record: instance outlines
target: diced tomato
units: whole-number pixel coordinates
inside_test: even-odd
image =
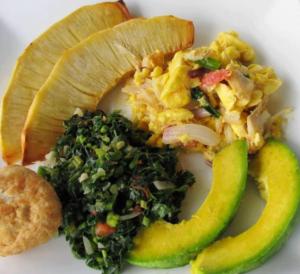
[[[95,232],[97,236],[101,236],[104,237],[108,236],[112,234],[116,231],[116,229],[112,227],[105,223],[97,223],[96,225]]]
[[[204,87],[205,87],[217,84],[222,81],[227,79],[230,77],[231,73],[229,70],[225,69],[219,69],[221,70],[212,71],[205,74],[201,80],[201,86]]]

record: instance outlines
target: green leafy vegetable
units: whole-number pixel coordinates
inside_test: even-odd
[[[65,122],[65,133],[58,141],[52,152],[55,158],[55,163],[54,167],[41,166],[37,172],[53,184],[63,204],[63,223],[60,230],[65,236],[70,245],[75,256],[86,260],[88,266],[101,270],[106,274],[112,274],[119,273],[128,250],[133,246],[133,238],[141,227],[150,225],[150,223],[158,219],[164,219],[170,222],[177,222],[177,216],[180,210],[180,205],[189,186],[195,182],[192,174],[186,171],[177,171],[176,167],[177,163],[176,151],[168,147],[156,148],[145,145],[150,134],[134,127],[131,122],[116,112],[108,116],[104,113],[99,111],[95,113],[88,112],[83,116],[74,115],[70,120]],[[160,189],[155,186],[156,181],[168,182],[173,188]]]
[[[204,108],[204,109],[215,117],[219,119],[220,115],[219,111],[214,108],[210,103],[207,97],[202,90],[201,91],[199,87],[195,87],[191,89],[191,95],[193,100],[197,100],[199,104],[200,107]]]
[[[219,61],[213,58],[209,57],[205,57],[201,59],[195,61],[195,63],[199,64],[201,67],[211,70],[216,70],[220,68],[221,64]]]

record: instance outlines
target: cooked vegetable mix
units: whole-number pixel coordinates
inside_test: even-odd
[[[154,148],[145,144],[149,137],[148,133],[135,128],[129,120],[116,113],[107,116],[104,112],[99,111],[95,113],[86,112],[83,116],[75,115],[69,120],[65,122],[65,133],[58,141],[56,146],[48,156],[48,162],[51,166],[41,166],[38,173],[52,183],[61,199],[63,206],[63,223],[61,230],[70,244],[76,257],[84,259],[89,266],[101,270],[106,274],[111,273],[119,273],[126,255],[133,245],[132,240],[140,228],[147,226],[155,220],[162,219],[173,223],[178,221],[177,216],[180,210],[180,205],[188,187],[194,183],[194,178],[192,174],[186,171],[177,171],[176,167],[177,163],[176,150],[167,147],[159,148]]]

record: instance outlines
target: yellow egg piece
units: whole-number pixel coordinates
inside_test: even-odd
[[[189,82],[190,80],[188,75],[189,67],[187,64],[185,64],[182,51],[178,51],[175,55],[169,65],[168,70],[163,76],[162,74],[162,80],[163,84],[159,85],[162,87],[160,98],[165,107],[170,108],[178,108],[182,107],[186,105],[190,102],[190,97]]]
[[[270,94],[274,92],[281,86],[282,82],[277,76],[272,68],[268,67],[264,67],[260,65],[256,64],[250,64],[248,68],[249,74],[251,79],[253,79],[256,84],[266,95]]]
[[[159,52],[158,50],[153,53],[145,57],[142,62],[142,67],[146,67],[147,68],[152,69],[157,66],[162,66],[164,63],[164,55],[160,50]]]
[[[175,109],[169,109],[161,112],[157,115],[157,119],[154,124],[149,127],[149,129],[154,131],[155,132],[161,131],[163,127],[163,126],[170,125],[179,124],[182,122],[187,122],[193,118],[193,113],[190,111],[186,109],[182,108],[179,108]]]
[[[150,70],[148,68],[144,68],[141,70],[137,70],[134,75],[134,82],[138,85],[139,85],[143,84],[145,80],[149,75],[150,74]]]
[[[210,48],[215,51],[218,56],[218,58],[224,66],[232,61],[237,60],[247,63],[252,62],[255,58],[255,53],[252,47],[247,43],[239,38],[239,35],[235,32],[222,32],[218,34],[216,39],[211,43]]]
[[[253,91],[251,95],[251,99],[247,106],[248,107],[252,107],[257,105],[262,101],[263,93],[261,90],[257,89]]]
[[[153,70],[150,75],[150,77],[154,78],[158,77],[162,75],[163,71],[162,67],[158,66],[156,66]]]
[[[215,90],[217,94],[220,99],[226,110],[231,110],[234,106],[236,102],[237,98],[235,96],[233,91],[228,85],[220,83],[216,86]]]
[[[245,128],[245,124],[242,122],[238,122],[240,123],[231,124],[231,127],[233,131],[237,136],[240,139],[245,138],[247,137],[247,133]]]

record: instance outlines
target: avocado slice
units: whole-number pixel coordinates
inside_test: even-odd
[[[246,231],[235,237],[228,237],[218,241],[201,252],[192,264],[192,274],[210,274],[214,273],[231,274],[243,273],[259,266],[278,249],[286,238],[298,207],[300,196],[300,177],[299,164],[295,155],[287,146],[276,140],[271,140],[261,149],[255,157],[250,166],[251,174],[256,180],[262,196],[266,201],[265,209],[256,224]]]
[[[133,264],[145,267],[164,268],[168,268],[185,265],[202,249],[215,240],[227,225],[235,213],[245,188],[247,176],[247,145],[245,141],[235,141],[217,154],[213,162],[213,176],[212,187],[206,199],[202,205],[190,220],[185,220],[177,224],[173,224],[162,221],[155,222],[148,228],[143,230],[135,237],[134,241],[135,247],[129,255],[128,261]]]

